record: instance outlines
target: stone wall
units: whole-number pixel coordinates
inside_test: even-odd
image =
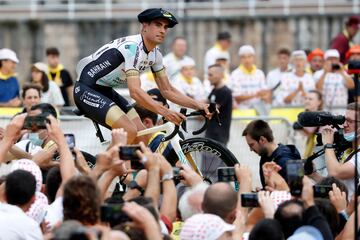
[[[183,20],[174,29],[170,29],[165,43],[161,46],[164,55],[169,52],[172,39],[176,36],[185,36],[189,42],[189,55],[195,58],[198,65],[199,76],[202,76],[203,57],[207,49],[212,46],[219,31],[229,31],[233,37],[233,43],[231,48],[232,68],[236,67],[239,62],[237,53],[240,46],[244,44],[250,44],[255,46],[258,66],[266,71],[276,66],[276,51],[281,47],[287,47],[291,49],[311,49],[317,47],[325,49],[329,46],[330,41],[341,29],[346,16],[296,16],[292,17],[273,17],[226,19],[192,20]],[[78,60],[88,55],[105,43],[119,37],[137,33],[141,27],[137,21],[121,20],[103,20],[51,21],[30,20],[32,21],[6,21],[0,22],[0,48],[5,47],[12,48],[17,52],[21,62],[18,67],[19,79],[24,83],[29,77],[31,63],[45,60],[45,47],[56,46],[61,50],[61,61],[71,72],[75,76],[75,68]],[[359,35],[354,41],[359,43]]]

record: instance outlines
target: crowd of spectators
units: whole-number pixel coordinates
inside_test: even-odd
[[[232,109],[254,109],[261,114],[266,114],[269,107],[303,107],[309,112],[325,110],[345,115],[344,138],[349,144],[340,156],[335,150],[334,129],[327,127],[297,127],[307,138],[307,148],[303,155],[292,145],[287,145],[276,142],[269,124],[261,119],[249,122],[242,133],[237,133],[238,138],[243,137],[251,150],[259,156],[259,174],[262,184],[256,187],[253,183],[253,172],[244,164],[236,164],[233,169],[239,188],[228,182],[219,182],[209,185],[189,166],[180,164],[176,159],[166,158],[169,145],[165,145],[162,153],[154,153],[162,137],[157,133],[150,137],[147,144],[140,142],[140,149],[136,153],[143,168],[135,170],[130,160],[120,159],[119,148],[128,142],[128,134],[122,129],[114,129],[111,133],[111,142],[107,150],[92,156],[69,145],[58,120],[58,110],[63,106],[73,105],[72,93],[73,80],[60,61],[58,48],[46,49],[47,63],[37,62],[30,67],[31,75],[24,85],[20,94],[20,86],[16,77],[15,68],[19,61],[15,52],[6,48],[0,49],[0,107],[23,107],[23,111],[12,118],[8,125],[0,129],[0,239],[202,239],[258,239],[262,240],[305,239],[354,239],[355,225],[356,194],[354,182],[356,161],[360,155],[355,132],[360,130],[356,122],[360,115],[360,108],[352,102],[357,100],[352,76],[347,73],[347,61],[360,59],[360,46],[350,43],[360,25],[360,18],[352,17],[346,22],[344,31],[333,40],[332,47],[323,51],[319,48],[310,51],[281,48],[277,53],[279,66],[266,74],[256,66],[255,58],[256,50],[252,45],[242,45],[238,51],[240,66],[231,70],[230,56],[231,36],[228,32],[219,33],[215,45],[206,52],[204,60],[204,76],[202,81],[196,75],[196,63],[187,53],[187,41],[182,37],[175,38],[172,45],[172,52],[164,57],[164,63],[170,80],[180,91],[197,100],[217,103],[220,113],[221,127],[212,119],[206,137],[214,139],[225,146],[229,140]],[[315,150],[314,141],[315,133],[321,133],[324,154],[303,177],[301,171],[296,175],[301,179],[295,186],[290,180],[291,169],[287,167],[292,161],[307,157]],[[158,115],[136,105],[137,111],[144,125],[149,128],[158,124]],[[141,77],[142,87],[161,102],[168,104],[154,89],[154,80],[150,73],[144,73]],[[26,126],[26,120],[31,115],[45,120],[38,125]],[[339,42],[344,41],[344,36],[349,45],[346,49]],[[247,197],[253,197],[252,205],[248,205]],[[319,193],[318,188],[328,189]],[[179,107],[169,103],[170,107]]]

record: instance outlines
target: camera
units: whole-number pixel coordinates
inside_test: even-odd
[[[185,179],[180,175],[180,171],[183,169],[180,167],[181,168],[177,167],[172,167],[173,171],[173,180],[175,181],[179,181]]]
[[[102,222],[107,222],[111,224],[114,223],[120,224],[121,223],[132,221],[130,217],[124,212],[122,210],[123,204],[105,204],[101,205],[100,213]]]
[[[119,151],[119,155],[121,160],[130,160],[131,164],[131,168],[134,170],[139,170],[144,169],[144,165],[140,162],[140,159],[136,152],[137,150],[141,150],[140,145],[128,145],[124,146],[120,146]]]
[[[336,71],[341,69],[341,68],[340,64],[334,63],[330,65],[332,66],[331,67],[332,71]]]
[[[338,130],[338,131],[334,133],[334,140],[335,150],[338,154],[342,152],[348,148],[351,147],[351,143],[347,142],[344,137],[343,129],[341,129],[339,125],[342,125],[345,121],[345,117],[340,115],[336,116],[331,114],[330,112],[320,111],[314,112],[303,112],[298,115],[298,124],[304,127],[318,127],[323,126],[330,125]],[[316,136],[317,146],[323,145],[322,138],[320,133],[316,133],[317,137]]]
[[[258,198],[258,197],[257,193],[242,193],[241,196],[241,203],[242,207],[259,207]]]
[[[47,119],[47,115],[39,114],[41,115],[33,116],[26,116],[24,123],[23,129],[27,129],[32,131],[36,131],[40,129],[46,129],[46,124],[48,123],[49,125],[50,121]]]
[[[223,182],[237,182],[237,180],[234,167],[220,167],[217,169],[218,177],[218,181]]]

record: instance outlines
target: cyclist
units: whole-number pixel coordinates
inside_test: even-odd
[[[138,130],[145,129],[137,113],[124,97],[120,96],[113,88],[116,87],[122,83],[127,82],[130,95],[137,103],[147,109],[163,116],[168,120],[176,124],[180,124],[185,119],[184,115],[170,110],[153,100],[145,91],[141,89],[140,78],[140,74],[150,67],[154,75],[157,84],[163,96],[173,102],[182,106],[199,110],[204,110],[210,118],[207,104],[196,101],[182,94],[170,84],[162,62],[162,55],[158,49],[157,45],[163,42],[166,36],[168,29],[173,27],[178,23],[175,17],[171,13],[160,8],[152,8],[141,12],[138,16],[139,23],[142,23],[142,29],[140,34],[118,38],[103,46],[91,55],[80,60],[77,66],[78,79],[75,85],[74,92],[74,99],[77,106],[86,116],[106,127],[111,128],[124,128],[128,133],[128,144],[140,139],[135,140]]]

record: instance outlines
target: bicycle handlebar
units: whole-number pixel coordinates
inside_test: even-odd
[[[192,112],[188,114],[186,114],[187,110],[186,108],[182,108],[180,111],[180,113],[181,113],[187,117],[196,116],[202,116],[205,118],[205,122],[203,126],[198,130],[192,132],[193,135],[197,135],[203,132],[207,127],[209,119],[207,117],[206,119],[206,114],[204,110],[200,110]],[[216,108],[216,103],[211,102],[208,108],[208,109],[210,113],[214,113],[214,114],[219,125],[220,127],[221,125],[219,118],[218,113],[218,112]],[[167,136],[161,139],[162,143],[171,139],[178,133],[180,129],[180,125],[176,125],[173,132]],[[186,127],[186,121],[182,121],[181,125],[185,132],[187,132]]]

